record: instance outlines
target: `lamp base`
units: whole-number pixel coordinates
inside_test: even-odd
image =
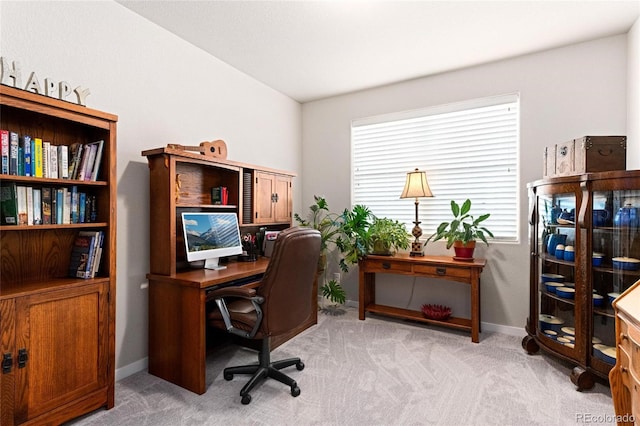
[[[424,253],[422,243],[418,242],[412,242],[410,255],[411,257],[424,256]]]

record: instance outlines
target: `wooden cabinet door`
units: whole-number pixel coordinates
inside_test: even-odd
[[[273,223],[275,220],[273,203],[273,199],[276,189],[275,175],[261,172],[255,172],[255,193],[254,191],[255,214],[254,223]]]
[[[291,192],[291,179],[289,176],[279,175],[275,175],[275,190],[276,196],[274,206],[274,220],[277,222],[290,222],[291,220],[292,201]]]
[[[292,200],[291,189],[291,177],[289,176],[260,172],[256,172],[255,203],[255,213],[256,211],[255,223],[286,223],[291,221]]]
[[[107,386],[108,340],[108,283],[103,282],[16,298],[16,316],[15,351],[17,359],[21,350],[26,351],[27,360],[22,368],[16,364],[15,377],[15,424],[22,423],[89,394]]]

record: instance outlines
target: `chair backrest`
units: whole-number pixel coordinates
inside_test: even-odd
[[[311,313],[313,292],[313,284],[317,274],[320,253],[321,239],[319,231],[307,228],[295,227],[284,230],[279,234],[274,245],[273,252],[260,286],[257,290],[257,294],[265,298],[265,302],[261,305],[264,315],[261,327],[262,334],[269,335],[278,335],[289,331],[296,327],[308,318]]]

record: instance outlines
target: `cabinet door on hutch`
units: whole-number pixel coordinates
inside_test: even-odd
[[[16,425],[44,414],[50,415],[53,409],[89,396],[92,392],[103,391],[107,385],[108,342],[107,333],[108,307],[106,283],[98,283],[66,290],[60,290],[15,298],[16,319],[15,330],[15,393],[14,418]]]
[[[255,223],[285,223],[291,221],[291,200],[291,176],[281,175],[256,171],[255,176],[255,190],[254,194],[255,212]]]

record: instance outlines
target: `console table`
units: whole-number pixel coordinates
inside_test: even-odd
[[[359,261],[359,319],[364,321],[367,312],[444,326],[471,332],[472,342],[479,343],[480,321],[480,275],[486,263],[486,259],[475,259],[471,261],[454,261],[451,256],[434,256],[412,257],[405,253],[392,256],[369,256]],[[471,310],[471,318],[450,317],[446,320],[434,320],[425,318],[421,311],[417,311],[377,304],[375,300],[375,273],[395,274],[434,278],[470,284]]]

